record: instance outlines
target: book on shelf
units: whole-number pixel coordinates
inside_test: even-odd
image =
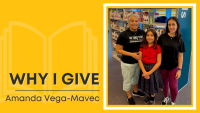
[[[128,30],[129,25],[128,27],[128,23],[124,22],[122,22],[122,26],[124,27],[124,32],[127,28]]]
[[[115,21],[111,22],[113,23],[113,28],[119,30],[120,25],[119,21]]]
[[[116,40],[113,40],[113,47],[116,48]]]
[[[111,28],[113,28],[113,25],[111,20],[110,23]]]
[[[120,25],[119,21],[110,21],[111,27],[113,29],[119,30],[120,26]]]
[[[128,16],[129,12],[128,11],[124,11],[124,20],[127,21],[128,21]]]
[[[120,32],[118,30],[117,32],[116,30],[114,39],[117,40]]]
[[[110,19],[116,19],[116,14],[118,10],[116,9],[113,9],[109,10],[110,15]]]
[[[114,18],[112,19],[116,19],[117,18],[116,14],[117,16],[117,11],[114,11]]]
[[[112,39],[115,35],[115,31],[112,31]]]
[[[120,27],[120,32],[121,32],[125,31],[125,27]]]
[[[111,19],[114,19],[114,11],[111,11]]]
[[[118,31],[112,31],[112,39],[117,40],[120,32]]]
[[[112,22],[113,26],[113,29],[117,28],[116,27],[116,21],[114,21]]]
[[[149,22],[150,24],[154,23],[154,10],[153,9],[149,9],[149,13],[148,14],[149,18]]]
[[[124,13],[122,11],[118,11],[117,14],[117,20],[123,20],[123,16],[124,15],[120,15]],[[122,18],[120,17],[122,16]]]
[[[128,21],[129,16],[133,14],[137,14],[135,13],[137,12],[124,10],[124,20],[127,21]]]
[[[145,23],[149,23],[149,12],[144,12],[143,15],[143,22]]]
[[[139,22],[143,22],[143,12],[141,11],[137,11],[136,14],[138,16],[139,20]]]
[[[154,19],[154,12],[149,12],[149,23],[151,24],[155,22]]]
[[[121,10],[120,13],[120,20],[124,20],[124,15],[122,14],[124,14]]]
[[[119,11],[115,11],[115,18],[116,20],[120,20],[120,12]]]

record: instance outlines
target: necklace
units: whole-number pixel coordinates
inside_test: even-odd
[[[176,37],[177,34],[173,35],[174,36],[170,35],[169,36],[169,32],[168,35],[171,39],[171,40],[175,37]]]

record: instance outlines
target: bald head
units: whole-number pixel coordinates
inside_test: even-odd
[[[128,21],[129,22],[131,18],[132,17],[136,17],[137,19],[137,21],[139,21],[139,17],[137,15],[133,14],[129,16]]]
[[[131,31],[137,31],[137,30],[139,26],[139,19],[137,15],[130,15],[128,21],[129,26]]]

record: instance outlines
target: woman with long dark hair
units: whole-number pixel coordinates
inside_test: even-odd
[[[183,39],[181,37],[182,35],[180,29],[180,24],[177,17],[170,17],[167,22],[166,29],[166,33],[160,36],[158,40],[158,44],[161,46],[162,52],[162,56],[161,71],[164,85],[164,89],[163,90],[165,98],[163,100],[161,104],[164,105],[166,105],[169,99],[168,96],[168,90],[170,87],[171,97],[171,105],[175,105],[175,101],[178,93],[178,79],[180,78],[181,74],[182,67],[183,61],[183,52],[185,52],[185,48]]]

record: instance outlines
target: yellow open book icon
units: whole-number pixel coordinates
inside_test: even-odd
[[[0,102],[4,102],[7,95],[26,95],[24,96],[33,95],[41,96],[46,95],[67,95],[78,94],[93,95],[98,93],[96,92],[70,92],[54,91],[56,92],[48,91],[41,91],[23,92],[15,91],[18,90],[71,90],[75,89],[90,90],[96,90],[99,86],[90,84],[84,85],[81,83],[78,85],[73,84],[69,85],[66,85],[61,82],[61,76],[65,73],[83,73],[86,77],[87,73],[98,72],[98,52],[97,37],[92,36],[92,29],[86,27],[86,21],[80,21],[68,24],[62,27],[56,31],[48,37],[47,37],[35,28],[27,24],[21,22],[15,21],[10,21],[8,28],[3,28],[3,34],[0,38]],[[48,77],[46,78],[45,85],[41,85],[41,80],[37,80],[37,86],[32,83],[30,85],[26,84],[26,78],[23,85],[17,84],[13,85],[10,78],[9,73],[13,73],[14,74],[19,73],[21,77],[23,73],[31,73],[29,74],[38,73],[49,73]],[[53,83],[53,73],[57,73],[57,83],[55,86]],[[89,83],[92,81],[88,81]]]

